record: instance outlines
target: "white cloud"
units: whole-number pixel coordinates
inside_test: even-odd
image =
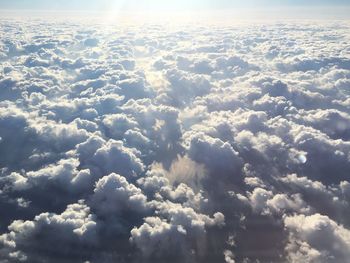
[[[140,189],[131,184],[123,177],[117,174],[110,174],[110,175],[102,177],[96,184],[92,198],[93,206],[97,212],[106,215],[111,215],[116,216],[125,213],[141,213],[150,208],[147,203],[147,199]]]
[[[348,44],[350,40],[349,25],[345,22],[290,22],[258,24],[184,25],[150,24],[126,27],[122,22],[117,27],[92,21],[32,20],[9,20],[2,18],[0,22],[0,160],[0,208],[3,212],[0,228],[0,258],[8,262],[77,262],[164,262],[345,262],[349,256],[350,162],[350,95],[348,91],[350,73]]]
[[[94,216],[90,214],[90,209],[82,202],[69,205],[62,214],[44,213],[37,215],[32,221],[14,220],[8,227],[9,232],[0,236],[0,241],[3,245],[1,249],[3,259],[11,260],[33,259],[38,258],[35,254],[38,249],[42,251],[40,260],[51,259],[52,249],[73,253],[72,246],[73,244],[81,249],[85,246],[94,247],[97,241],[96,237],[97,225]],[[53,260],[58,261],[64,259],[64,253],[58,253],[58,257]]]
[[[349,256],[350,236],[350,231],[332,220],[326,216],[323,216],[319,214],[315,214],[310,216],[300,215],[283,218],[286,228],[290,231],[289,242],[286,248],[290,262],[298,262],[302,261],[307,262],[346,262]]]

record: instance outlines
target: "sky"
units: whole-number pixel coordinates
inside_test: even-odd
[[[100,263],[131,262],[154,263],[206,263],[265,262],[342,263],[349,262],[350,252],[350,14],[348,1],[186,0],[6,0],[0,0],[0,212],[0,262]],[[321,15],[339,18],[340,11],[346,19],[314,20]],[[260,21],[259,16],[265,16],[270,21]],[[145,21],[138,11],[145,12]]]
[[[190,1],[186,0],[170,0],[166,1],[162,0],[82,0],[59,0],[55,1],[39,0],[0,0],[0,9],[12,9],[16,10],[21,9],[48,10],[79,10],[86,11],[104,11],[116,6],[117,6],[121,9],[130,10],[145,10],[145,9],[154,11],[161,10],[175,10],[179,11],[184,10],[232,9],[241,8],[266,8],[306,6],[312,7],[329,6],[350,6],[350,1],[346,0],[307,0],[255,0],[248,0],[244,1],[234,0],[194,0]]]
[[[105,24],[90,18],[71,21],[67,15],[56,19],[17,17],[5,18],[0,15],[0,211],[6,211],[0,214],[0,261],[4,263],[33,262],[67,263],[164,262],[208,263],[261,262],[345,263],[350,257],[350,48],[350,23],[346,21],[296,21],[249,23],[210,25],[203,23],[145,23],[133,25],[119,23]]]

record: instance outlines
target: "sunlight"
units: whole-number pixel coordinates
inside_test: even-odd
[[[98,263],[133,262],[205,263],[252,262],[350,262],[350,176],[350,0],[16,0],[0,1],[0,212],[0,263],[35,262],[69,263],[74,262]]]

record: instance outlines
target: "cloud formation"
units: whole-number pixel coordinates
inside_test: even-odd
[[[321,25],[309,22],[274,23],[257,25],[194,26],[149,25],[118,28],[85,21],[44,23],[40,20],[1,20],[0,64],[0,208],[2,212],[0,223],[0,262],[293,262],[346,262],[350,255],[350,221],[348,215],[350,207],[350,93],[350,74],[349,25],[345,22],[325,22]]]

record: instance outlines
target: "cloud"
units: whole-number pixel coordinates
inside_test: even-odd
[[[295,262],[345,262],[349,256],[350,160],[350,96],[348,90],[350,76],[348,44],[350,40],[348,23],[339,21],[322,23],[286,21],[282,23],[199,25],[181,23],[172,25],[155,23],[128,27],[121,23],[118,27],[92,21],[32,20],[1,18],[0,64],[0,208],[3,213],[0,226],[0,258],[5,262]]]
[[[51,259],[57,262],[61,260],[72,260],[87,256],[89,250],[84,250],[84,247],[88,247],[93,248],[97,242],[96,237],[96,230],[97,226],[93,215],[90,214],[90,209],[82,202],[69,205],[65,211],[61,214],[45,213],[39,214],[31,221],[15,220],[8,226],[9,232],[0,236],[0,242],[2,243],[1,254],[4,260],[20,262],[25,261],[47,260]],[[42,251],[38,256],[37,251]],[[73,245],[76,251],[72,250]]]
[[[109,215],[117,215],[125,213],[136,213],[141,212],[148,209],[147,199],[145,195],[143,195],[142,191],[131,184],[129,184],[125,177],[115,174],[111,174],[100,179],[96,183],[93,196],[92,197],[92,201],[96,210],[98,214]]]
[[[164,215],[166,219],[162,219],[158,217],[149,217],[145,218],[145,223],[138,228],[134,228],[131,232],[131,242],[135,243],[141,250],[143,255],[147,259],[153,259],[158,260],[165,257],[172,256],[170,260],[175,262],[179,260],[189,260],[193,261],[196,254],[200,257],[205,256],[205,244],[200,244],[205,241],[200,240],[205,237],[206,227],[218,225],[219,226],[224,224],[224,215],[220,213],[215,213],[213,218],[201,214],[197,214],[192,208],[185,208],[178,204],[165,203],[159,205],[160,213]],[[170,248],[177,248],[175,250]]]
[[[319,214],[315,214],[310,216],[301,215],[286,217],[284,221],[286,228],[290,231],[289,242],[286,248],[288,253],[288,257],[291,262],[298,262],[302,261],[313,262],[345,262],[349,256],[350,235],[350,231],[327,217]],[[331,242],[332,246],[328,246]]]

